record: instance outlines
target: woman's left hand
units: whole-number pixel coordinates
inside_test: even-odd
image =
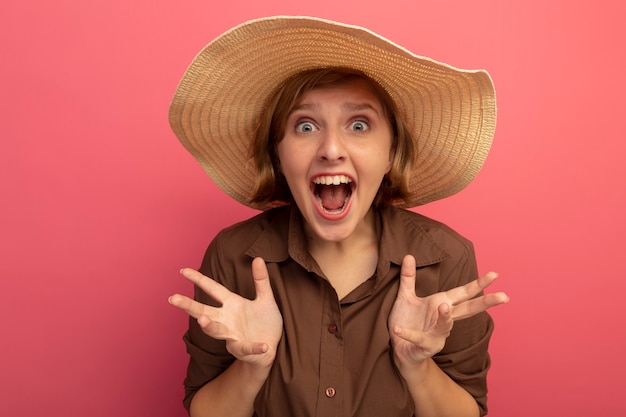
[[[407,366],[418,365],[442,350],[453,326],[454,321],[470,317],[494,306],[508,302],[509,298],[504,292],[493,293],[474,298],[478,294],[492,284],[497,277],[496,273],[491,272],[465,285],[443,292],[438,293],[425,297],[418,297],[415,293],[415,282],[416,276],[415,259],[410,255],[406,255],[402,261],[400,283],[397,297],[389,316],[388,323],[396,364],[401,368]]]

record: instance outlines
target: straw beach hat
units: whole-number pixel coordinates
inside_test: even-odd
[[[404,207],[412,207],[447,197],[461,190],[475,178],[486,158],[495,132],[496,108],[494,87],[488,72],[461,70],[425,57],[421,57],[366,29],[317,18],[280,16],[249,21],[226,32],[207,45],[191,63],[179,84],[169,110],[170,125],[178,138],[217,185],[235,200],[248,205],[254,190],[256,174],[254,162],[248,156],[255,129],[266,102],[287,78],[299,72],[320,68],[338,67],[359,70],[380,84],[390,95],[413,137],[417,158],[409,185],[411,195],[408,201],[395,204]]]

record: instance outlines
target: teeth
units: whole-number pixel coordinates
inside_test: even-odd
[[[334,176],[322,176],[314,178],[313,181],[314,184],[325,185],[334,185],[347,184],[353,181],[350,178],[344,175],[336,175]]]

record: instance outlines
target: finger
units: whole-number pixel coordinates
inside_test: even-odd
[[[226,288],[212,279],[193,269],[189,268],[183,268],[180,272],[185,278],[200,288],[200,289],[219,303],[222,303],[232,293]]]
[[[395,326],[393,330],[395,335],[404,340],[419,347],[421,347],[425,345],[428,338],[427,334],[421,331],[404,327],[399,326]]]
[[[446,294],[452,301],[454,305],[464,301],[469,300],[479,294],[496,280],[498,274],[494,272],[490,272],[469,283],[452,289],[446,292]]]
[[[442,349],[445,343],[445,339],[443,339],[439,336],[413,329],[396,326],[394,332],[398,337],[415,346],[427,357],[431,357]]]
[[[261,298],[270,297],[273,299],[273,294],[269,277],[269,274],[265,262],[262,258],[258,257],[253,260],[252,265],[252,272],[257,298]]]
[[[492,293],[476,298],[467,301],[459,304],[453,307],[452,316],[452,320],[459,320],[473,316],[490,308],[498,305],[507,303],[510,301],[510,297],[504,292],[499,292],[495,293]]]
[[[221,340],[225,340],[229,338],[230,334],[227,327],[221,323],[216,321],[211,320],[208,316],[202,315],[197,319],[198,324],[205,333],[213,338]]]
[[[442,303],[438,308],[439,317],[435,326],[435,330],[440,334],[449,333],[453,325],[453,320],[451,314],[452,310],[451,306],[447,303]]]
[[[179,294],[175,294],[168,298],[168,302],[174,306],[182,310],[191,316],[197,319],[203,315],[205,315],[213,308],[206,305],[198,302],[190,298]]]
[[[415,296],[416,265],[415,258],[411,255],[406,255],[403,259],[401,267],[400,284],[398,295],[402,294],[403,295],[408,297]]]
[[[240,358],[244,356],[263,354],[269,350],[269,347],[267,343],[260,342],[238,341],[233,340],[228,342],[228,348],[229,352],[235,356]]]
[[[452,328],[454,322],[451,315],[452,307],[447,303],[441,303],[437,308],[436,315],[433,313],[432,322],[423,330],[427,330],[429,334],[440,336],[448,336]]]

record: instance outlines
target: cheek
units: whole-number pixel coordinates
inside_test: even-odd
[[[394,149],[389,152],[389,157],[386,171],[385,172],[385,173],[389,173],[391,170],[394,163],[395,153]]]
[[[383,146],[379,149],[378,158],[380,162],[379,166],[384,169],[384,174],[389,173],[393,166],[395,157],[395,150],[391,144],[387,144],[389,145]]]
[[[388,150],[388,163],[386,173],[389,173],[392,169],[394,165],[396,162],[396,154],[398,147],[398,139],[392,135],[390,135],[390,138]]]
[[[277,146],[277,163],[280,174],[281,173],[286,177],[298,170],[298,167],[302,165],[301,163],[298,163],[298,154],[294,148],[287,145],[282,142]]]
[[[284,154],[285,156],[284,146],[281,146],[282,141],[276,145],[275,155],[276,157],[276,164],[278,172],[283,173],[284,170],[283,167],[287,161],[285,160],[284,162]]]

